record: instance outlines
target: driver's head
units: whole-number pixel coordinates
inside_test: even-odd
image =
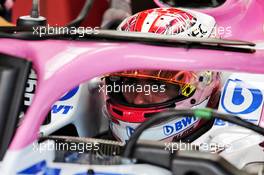
[[[136,70],[132,71],[123,71],[125,72],[111,74],[111,76],[120,76],[122,79],[122,84],[124,88],[122,92],[122,95],[127,102],[133,105],[145,105],[161,103],[165,102],[171,99],[176,98],[179,94],[180,86],[179,88],[178,83],[183,80],[176,82],[171,79],[184,79],[188,78],[188,72],[161,71],[161,70],[157,71],[153,70]],[[132,88],[135,87],[135,89]]]
[[[105,81],[106,85],[111,86],[113,91],[108,94],[107,103],[107,111],[111,122],[110,127],[115,137],[119,140],[124,141],[128,139],[138,125],[146,120],[154,114],[173,108],[179,109],[184,108],[210,107],[215,106],[218,102],[215,97],[219,90],[220,82],[220,75],[218,72],[204,71],[169,70],[131,70],[113,73],[106,77]],[[184,37],[210,37],[215,25],[214,19],[207,15],[191,11],[187,11],[174,8],[159,8],[144,11],[136,14],[124,20],[118,28],[118,30],[136,32],[148,32],[167,35],[174,35]],[[166,123],[161,123],[147,130],[143,136],[145,139],[156,140],[166,140],[170,141],[187,136],[195,132],[205,124],[204,121],[188,117],[182,117]]]

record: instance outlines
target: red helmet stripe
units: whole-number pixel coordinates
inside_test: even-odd
[[[134,30],[135,31],[136,31],[140,32],[142,29],[143,24],[145,20],[148,15],[148,13],[140,13],[137,18],[136,24]]]

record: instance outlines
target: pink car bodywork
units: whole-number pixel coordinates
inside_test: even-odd
[[[255,73],[264,73],[264,50],[258,48],[255,53],[244,53],[223,51],[199,49],[192,49],[188,50],[180,48],[146,45],[138,43],[134,43],[124,42],[120,43],[116,42],[72,41],[53,40],[39,41],[27,41],[11,39],[0,39],[0,52],[24,58],[32,61],[35,69],[38,75],[38,82],[36,94],[32,104],[27,112],[22,124],[16,132],[9,150],[19,150],[24,148],[37,139],[39,130],[41,125],[54,102],[59,98],[67,91],[79,84],[95,77],[111,72],[119,71],[127,69],[169,69],[196,70],[220,70],[237,71]],[[264,19],[264,1],[260,0],[254,0],[250,1],[242,0],[229,0],[222,6],[217,8],[204,10],[202,11],[215,17],[218,26],[227,27],[231,26],[232,35],[229,39],[237,39],[251,41],[255,42],[264,41],[264,33],[263,29]],[[264,115],[262,112],[262,124],[264,121]]]
[[[260,0],[227,0],[224,4],[218,7],[208,9],[196,10],[205,13],[214,17],[216,21],[218,27],[223,28],[219,30],[225,30],[230,27],[232,31],[232,36],[225,36],[225,33],[219,31],[220,35],[224,38],[228,37],[228,38],[250,41],[256,41],[263,40],[264,34],[263,35],[264,27],[264,20],[263,22],[264,14],[263,10],[264,8],[264,1]],[[160,0],[154,0],[161,8],[165,6],[158,1]]]

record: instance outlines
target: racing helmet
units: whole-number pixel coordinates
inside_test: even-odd
[[[198,71],[176,70],[130,70],[126,71],[111,73],[105,77],[105,83],[107,87],[112,87],[112,91],[107,93],[106,104],[106,114],[110,120],[110,128],[114,137],[118,140],[124,142],[132,135],[136,127],[149,118],[158,113],[163,112],[171,108],[184,109],[210,107],[216,107],[218,103],[220,87],[220,73],[212,71]],[[140,12],[124,20],[117,30],[135,32],[150,32],[160,34],[181,36],[184,37],[210,37],[215,25],[214,18],[207,15],[190,11],[173,8],[158,8]],[[144,132],[141,138],[145,139],[154,140],[174,141],[185,138],[204,126],[207,121],[202,120],[189,116],[174,119],[165,123],[160,123],[150,128]]]

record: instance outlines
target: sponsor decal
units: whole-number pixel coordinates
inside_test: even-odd
[[[129,126],[126,126],[127,136],[130,137],[131,137],[131,136],[135,131],[135,129]]]
[[[229,79],[226,84],[224,88],[223,95],[221,99],[221,105],[223,109],[227,112],[231,114],[247,114],[252,113],[257,110],[259,109],[262,104],[263,100],[263,96],[262,91],[254,87],[250,87],[242,81],[238,79],[233,80]]]
[[[57,168],[49,168],[47,165],[46,161],[44,160],[42,161],[37,163],[17,173],[19,175],[35,175],[39,173],[43,173],[45,175],[60,175],[61,169]]]
[[[169,136],[180,132],[181,131],[182,131],[188,127],[193,124],[197,121],[197,118],[195,117],[184,117],[184,118],[178,121],[173,124],[171,124],[163,126],[163,129],[164,135]]]
[[[251,81],[251,84],[248,83],[239,79],[228,79],[223,89],[222,94],[220,101],[219,110],[220,111],[238,116],[247,121],[256,124],[258,124],[259,120],[261,116],[263,103],[263,91],[260,89]],[[214,125],[219,126],[233,126],[234,124],[218,119],[216,119]]]
[[[21,108],[20,114],[19,115],[19,119],[18,126],[20,125],[23,117],[28,108],[32,103],[34,95],[36,90],[37,82],[37,76],[34,70],[32,68],[31,71],[27,80],[26,87],[25,86],[24,100],[23,104]]]
[[[32,69],[31,68],[31,72],[28,78],[24,96],[24,105],[22,109],[21,117],[23,116],[27,109],[32,103],[34,95],[36,90],[37,82],[37,76],[34,70]],[[67,105],[53,105],[51,111],[51,113],[56,114],[60,113],[65,115],[69,113],[69,111],[73,109],[73,106]],[[68,92],[59,99],[59,101],[65,101],[70,99],[75,95],[76,95],[79,89],[79,86],[75,87],[75,88]]]
[[[64,114],[68,114],[71,109],[73,109],[73,106],[65,105],[53,105],[51,111],[53,114],[58,114],[59,113]]]
[[[77,87],[76,87],[67,93],[62,97],[61,97],[59,101],[65,101],[73,97],[78,91],[79,90],[79,86]]]
[[[27,110],[28,106],[30,106],[33,100],[34,95],[36,90],[37,80],[37,76],[34,70],[32,68],[31,71],[27,81],[27,84],[25,89],[24,100],[23,112],[25,112]]]
[[[51,113],[54,114],[61,114],[65,115],[69,113],[73,108],[73,106],[71,105],[56,104],[52,106]],[[75,95],[76,95],[79,89],[79,86],[76,87],[70,91],[65,94],[64,96],[59,99],[59,101],[66,101],[70,99]]]
[[[227,122],[228,121],[224,121],[220,119],[216,119],[214,123],[214,125],[219,126],[226,126],[226,125],[230,126],[234,126],[235,124]],[[245,119],[243,120],[253,123],[255,123],[259,121],[256,119]]]
[[[215,119],[214,125],[221,126],[223,126],[227,124],[227,122],[220,119]]]

